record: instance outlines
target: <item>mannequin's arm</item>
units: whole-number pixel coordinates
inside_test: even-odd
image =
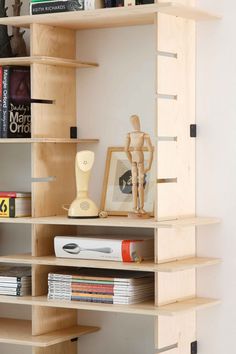
[[[153,160],[153,148],[150,137],[149,135],[145,135],[145,139],[147,146],[147,147],[149,154],[149,159],[148,164],[146,169],[145,167],[145,173],[147,173],[151,168]]]
[[[124,151],[125,151],[129,161],[130,161],[131,164],[132,162],[132,156],[130,152],[130,134],[127,134],[126,140],[125,143]]]

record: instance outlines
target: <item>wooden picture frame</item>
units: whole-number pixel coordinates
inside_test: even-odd
[[[131,213],[133,206],[132,192],[131,175],[131,166],[123,147],[108,147],[107,154],[105,171],[103,184],[103,188],[101,202],[101,210],[105,210],[111,216],[127,216],[130,211]],[[154,214],[155,185],[154,168],[147,174],[145,189],[145,210],[153,216]],[[144,153],[148,153],[146,148]]]

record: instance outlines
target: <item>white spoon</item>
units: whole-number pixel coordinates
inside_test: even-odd
[[[64,244],[63,249],[64,251],[71,254],[78,254],[82,251],[90,251],[97,252],[106,253],[108,254],[113,252],[112,248],[108,247],[89,249],[83,248],[78,245],[79,244],[74,243],[70,243],[65,245]]]

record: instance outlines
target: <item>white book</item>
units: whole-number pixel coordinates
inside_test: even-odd
[[[56,236],[54,239],[54,248],[56,257],[80,259],[108,260],[113,261],[129,262],[153,259],[154,255],[154,243],[153,238],[130,238],[107,236],[106,238],[71,236]]]
[[[94,10],[99,8],[103,8],[104,7],[103,2],[102,0],[84,0],[84,10]]]
[[[125,7],[134,6],[136,5],[136,1],[134,0],[124,0],[124,5]]]

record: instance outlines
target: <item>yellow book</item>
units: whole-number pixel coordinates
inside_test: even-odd
[[[19,217],[30,216],[31,214],[31,198],[16,198],[0,197],[0,217],[5,218],[15,217]]]

